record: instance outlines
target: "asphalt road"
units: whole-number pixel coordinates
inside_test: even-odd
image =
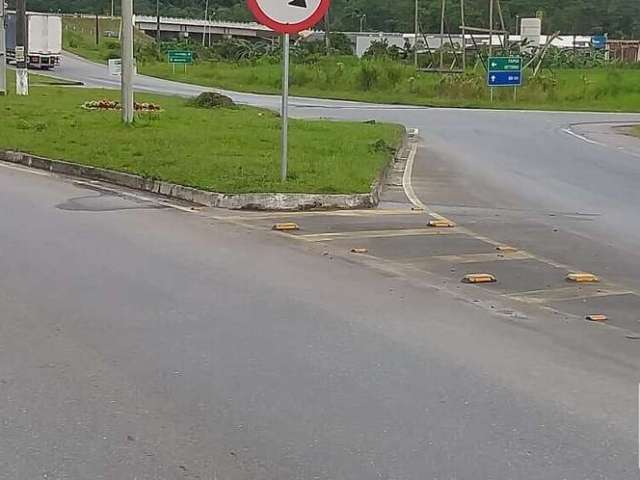
[[[397,122],[420,130],[424,144],[419,151],[413,176],[413,184],[418,196],[429,205],[487,207],[537,212],[595,214],[597,221],[583,223],[576,231],[593,239],[622,248],[633,257],[640,273],[640,213],[637,208],[640,203],[640,163],[637,151],[619,149],[615,139],[596,143],[578,133],[584,125],[597,124],[640,122],[640,114],[609,114],[470,110],[408,107],[292,97],[290,114],[300,117],[323,117],[353,120],[376,120]],[[55,75],[74,80],[80,80],[91,86],[119,88],[119,79],[108,74],[105,66],[94,64],[68,54]],[[205,88],[143,76],[136,76],[136,90],[188,96],[202,92]],[[450,198],[431,197],[433,172],[436,168],[450,172],[449,177],[457,176],[457,189],[466,191],[450,192]],[[269,108],[279,108],[279,97],[231,92],[220,90],[239,102]]]
[[[0,478],[273,479],[637,479],[638,343],[608,330],[556,319],[541,310],[516,319],[401,275],[374,270],[344,259],[322,255],[279,235],[115,195],[47,175],[1,166],[0,293]],[[478,230],[489,228],[493,236],[513,236],[536,252],[602,267],[620,262],[619,279],[633,287],[638,280],[638,173],[631,149],[619,150],[611,140],[580,138],[562,131],[574,123],[634,119],[607,115],[464,111],[368,105],[294,98],[293,115],[400,121],[421,130],[422,140],[412,179],[418,199]],[[111,86],[100,67],[67,58],[58,74],[100,86]],[[183,95],[195,94],[199,88],[142,78],[139,88]],[[238,100],[275,108],[277,97],[237,94]],[[555,241],[535,227],[553,227],[558,236]],[[566,242],[572,236],[584,240],[581,250]],[[605,245],[608,256],[594,256]]]
[[[203,216],[118,197],[53,177],[16,170],[0,166],[0,248],[2,320],[0,324],[0,477],[10,479],[116,479],[315,479],[631,479],[636,473],[637,343],[601,330],[533,315],[525,320],[499,318],[490,311],[398,276],[383,274],[293,245],[282,235],[208,220]]]

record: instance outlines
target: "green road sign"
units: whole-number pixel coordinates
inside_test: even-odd
[[[168,59],[169,63],[174,64],[193,64],[193,54],[191,51],[187,51],[169,50],[168,53]]]
[[[522,70],[522,61],[521,57],[490,57],[488,61],[489,71],[494,72],[518,72]]]

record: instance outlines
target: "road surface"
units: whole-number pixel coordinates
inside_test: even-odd
[[[0,167],[0,264],[3,274],[0,278],[0,477],[15,479],[397,479],[637,479],[638,341],[626,334],[522,306],[523,315],[496,309],[493,296],[457,294],[415,276],[330,255],[289,238],[206,210],[193,214],[88,185],[4,165]],[[633,116],[473,111],[366,105],[335,101],[293,99],[293,115],[399,121],[422,131],[411,182],[419,200],[481,235],[515,240],[535,254],[569,264],[595,266],[634,292],[638,281],[638,165],[628,151],[594,143],[575,123],[634,120]],[[103,68],[68,57],[58,74],[109,87]],[[142,77],[139,88],[190,96],[200,89]],[[277,97],[237,94],[237,100],[275,108]]]

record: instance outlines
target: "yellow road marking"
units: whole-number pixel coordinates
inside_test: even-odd
[[[207,217],[216,220],[252,221],[269,220],[276,218],[299,217],[324,217],[328,216],[345,217],[362,217],[393,216],[404,215],[409,216],[426,215],[421,211],[415,211],[408,209],[381,209],[359,210],[320,211],[311,211],[271,212],[255,214],[248,213],[244,215],[212,215]]]
[[[507,253],[503,254],[497,253],[463,254],[457,255],[442,255],[426,257],[430,259],[452,263],[462,264],[466,263],[485,262],[498,261],[521,260],[531,259],[531,256],[526,252],[516,252],[512,253]]]
[[[296,235],[295,238],[312,242],[320,242],[345,239],[385,238],[390,238],[408,236],[419,236],[455,234],[455,231],[449,230],[442,230],[422,228],[420,229],[408,229],[386,230],[370,230],[347,232],[321,233],[313,234]]]
[[[623,290],[618,290],[610,288],[596,288],[563,287],[559,288],[538,290],[512,293],[504,295],[509,298],[526,303],[535,304],[541,304],[573,300],[613,296],[632,295],[634,292]]]

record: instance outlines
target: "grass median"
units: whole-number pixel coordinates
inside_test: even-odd
[[[162,106],[163,112],[139,114],[134,125],[129,127],[122,125],[118,111],[85,111],[80,106],[86,101],[105,98],[118,100],[118,93],[111,91],[49,86],[33,87],[28,97],[0,96],[0,148],[21,151],[76,163],[131,173],[212,191],[229,193],[268,192],[342,193],[366,193],[392,155],[391,149],[400,143],[403,128],[396,125],[299,120],[290,121],[290,169],[287,183],[279,180],[280,117],[269,111],[245,107],[206,109],[190,106],[184,98],[148,95],[137,96],[137,101],[153,102]]]

